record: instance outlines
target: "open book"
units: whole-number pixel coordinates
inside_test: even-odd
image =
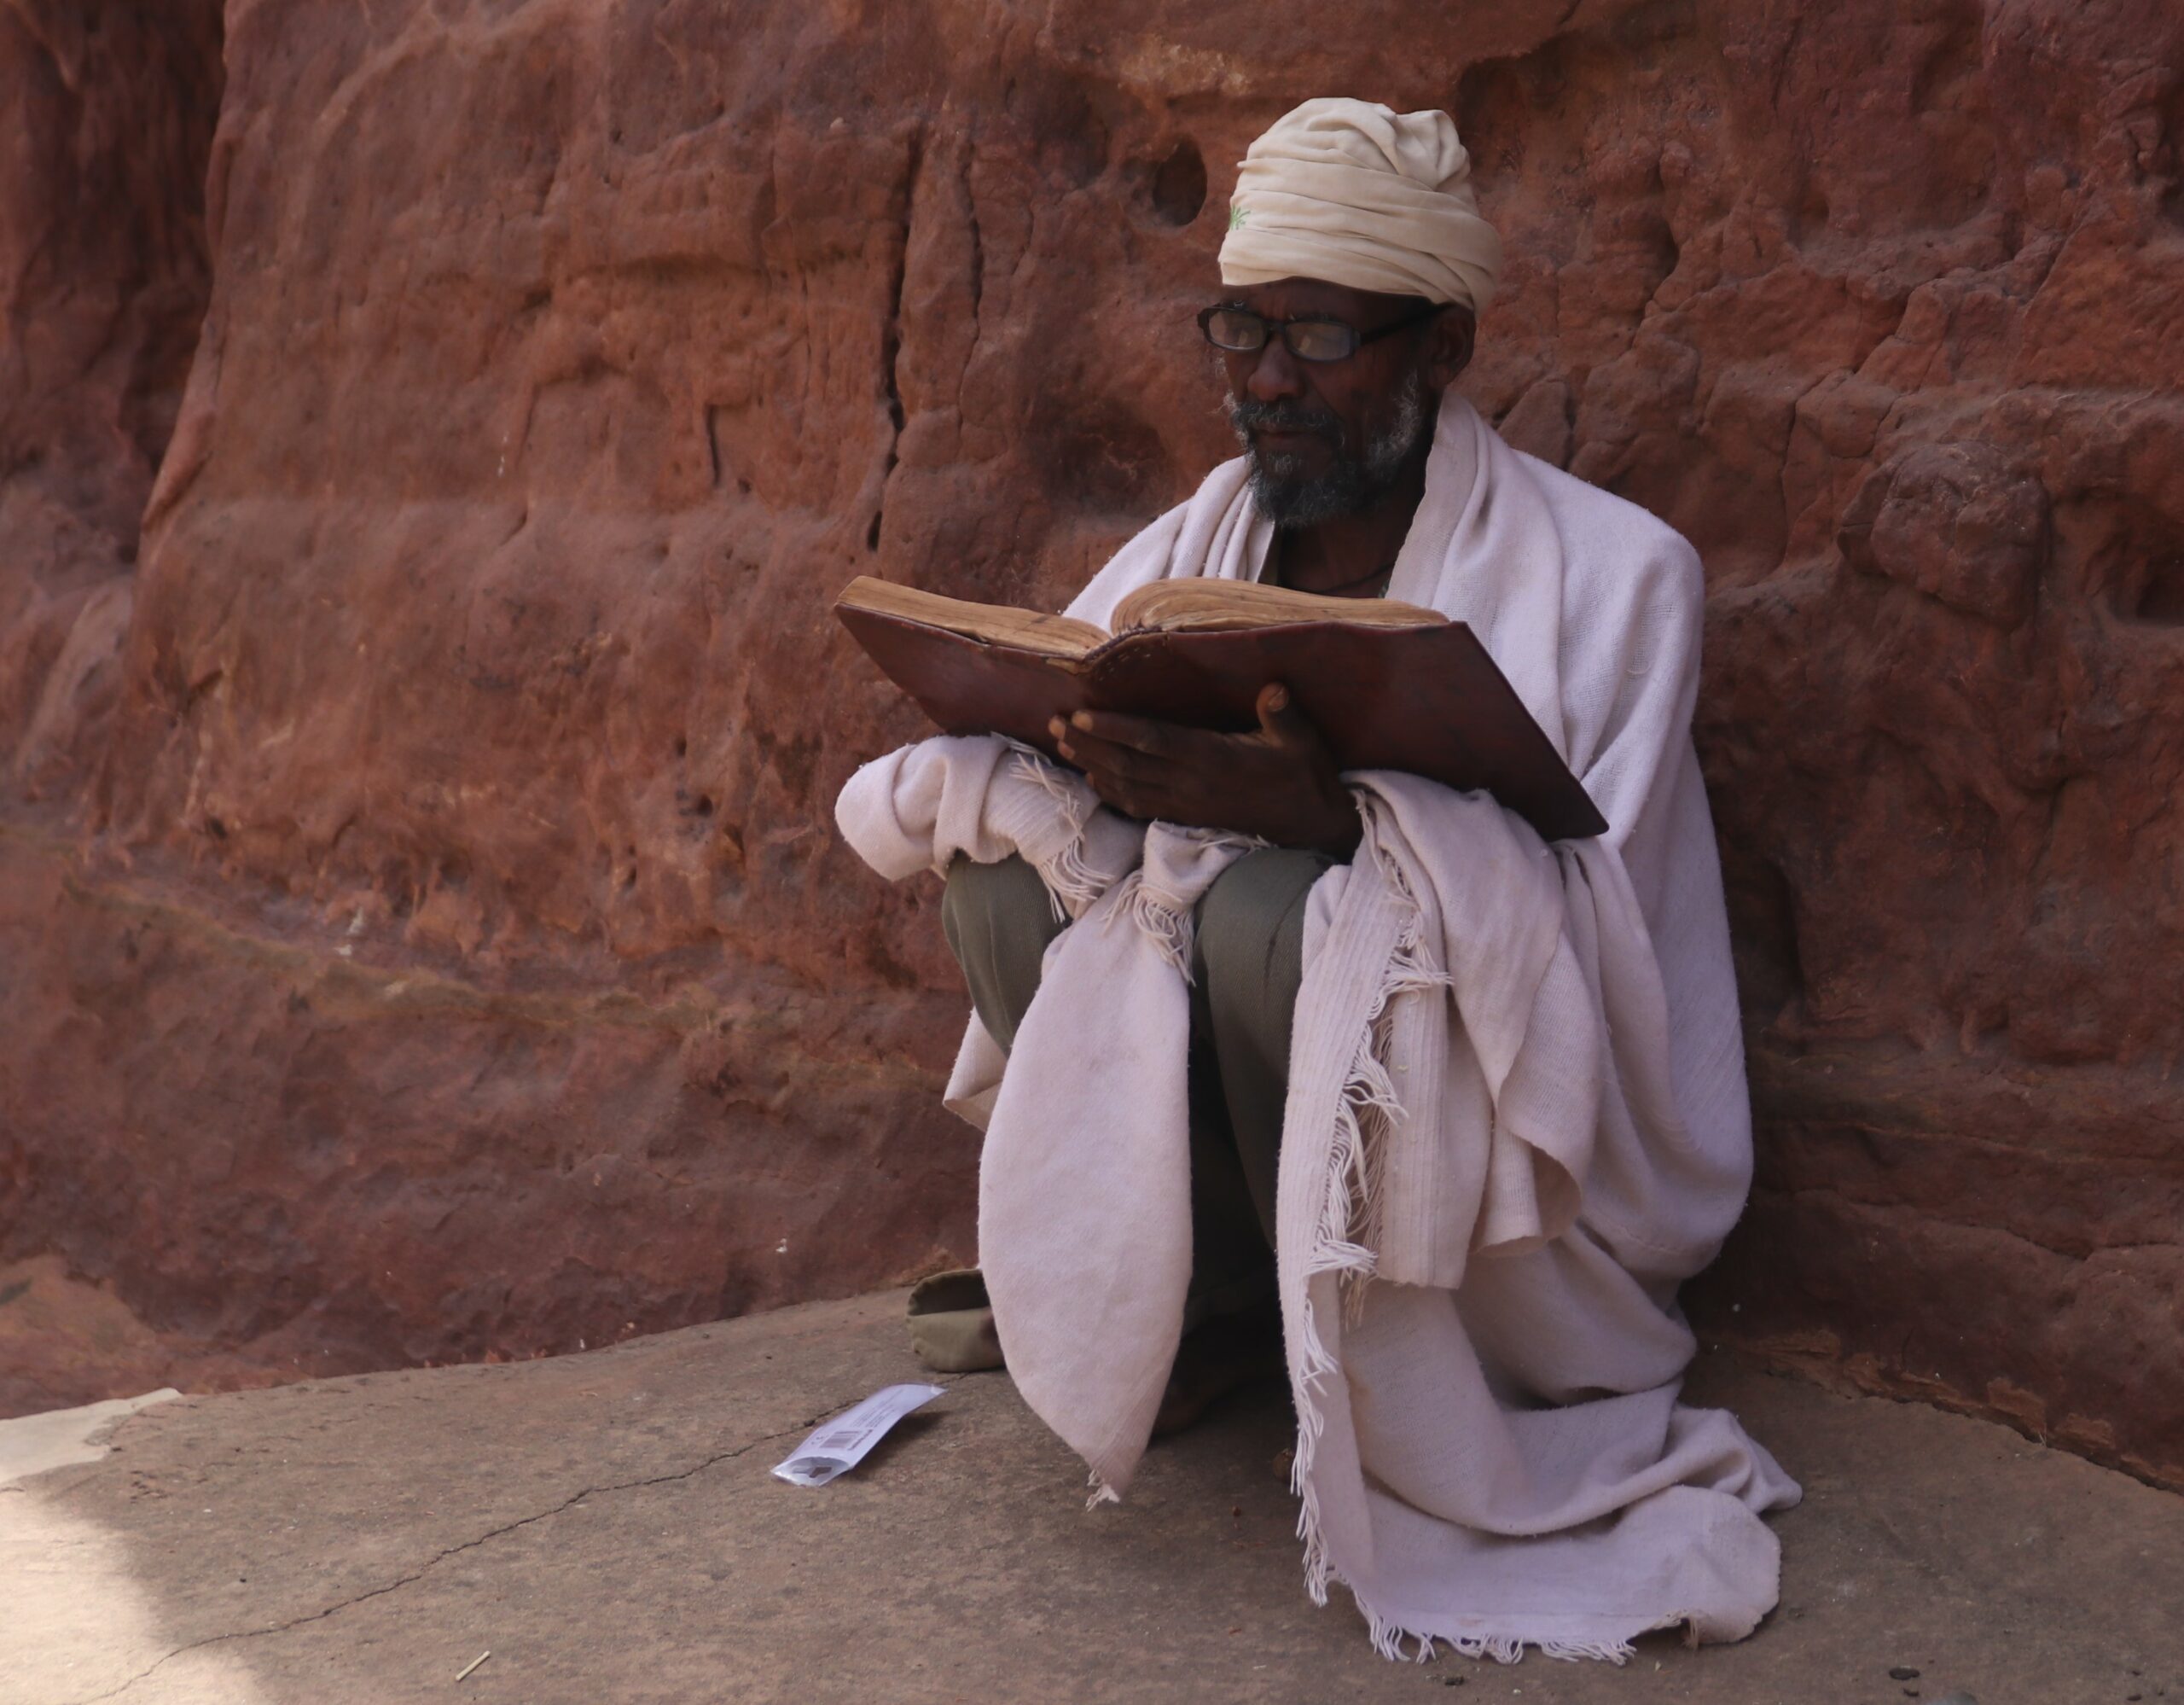
[[[1048,721],[1089,707],[1236,733],[1257,729],[1257,693],[1276,680],[1328,741],[1343,770],[1402,770],[1463,790],[1484,789],[1550,841],[1601,834],[1606,823],[1468,627],[1428,609],[1385,600],[1341,599],[1240,581],[1191,579],[1153,582],[1127,595],[1115,609],[1113,635],[1076,618],[963,601],[860,576],[837,599],[836,614],[881,669],[947,733],[1000,733],[1055,755]]]

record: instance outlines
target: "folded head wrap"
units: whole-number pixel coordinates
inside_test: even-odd
[[[1276,122],[1247,151],[1230,205],[1229,228],[1219,255],[1223,282],[1233,287],[1297,276],[1481,309],[1491,297],[1501,263],[1501,241],[1480,213],[1469,180],[1469,159],[1447,113],[1429,110],[1399,115],[1384,105],[1339,97],[1308,101]]]

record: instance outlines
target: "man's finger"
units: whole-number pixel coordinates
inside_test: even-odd
[[[1147,821],[1162,814],[1162,805],[1170,797],[1168,790],[1119,771],[1102,767],[1086,771],[1086,780],[1096,796],[1105,804],[1126,816]]]
[[[1174,754],[1179,730],[1170,724],[1158,720],[1107,712],[1079,711],[1071,718],[1070,732],[1085,734],[1114,745],[1126,747],[1154,756],[1166,757]]]
[[[1060,748],[1069,761],[1087,771],[1098,770],[1142,778],[1166,772],[1171,766],[1168,758],[1126,744],[1115,742],[1072,726],[1060,736]]]
[[[1083,777],[1095,796],[1102,802],[1130,817],[1141,816],[1139,806],[1149,791],[1141,780],[1106,766],[1087,766]]]
[[[1270,742],[1285,748],[1310,742],[1317,732],[1296,704],[1285,684],[1275,681],[1261,689],[1255,703],[1262,735]]]
[[[1066,759],[1081,771],[1100,800],[1131,817],[1146,817],[1181,796],[1188,797],[1193,790],[1180,780],[1185,773],[1169,762],[1125,746],[1113,745],[1072,728],[1060,743]]]

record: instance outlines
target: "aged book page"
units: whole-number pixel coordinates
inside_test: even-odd
[[[1382,599],[1338,598],[1240,581],[1187,579],[1152,583],[1127,595],[1116,608],[1115,631],[1229,631],[1308,622],[1339,622],[1362,626],[1405,628],[1440,625],[1445,619],[1432,610]],[[959,599],[861,576],[842,592],[839,605],[905,620],[979,640],[1065,659],[1082,659],[1107,642],[1110,636],[1093,624],[1069,617]]]
[[[957,599],[861,575],[851,581],[837,600],[837,609],[864,610],[962,635],[967,637],[1060,658],[1080,659],[1110,637],[1095,625],[1064,616]]]
[[[1432,610],[1383,599],[1340,598],[1236,580],[1182,579],[1150,583],[1124,596],[1114,612],[1116,633],[1144,628],[1171,632],[1230,631],[1304,622],[1336,622],[1375,627],[1413,627],[1441,625],[1446,619]]]

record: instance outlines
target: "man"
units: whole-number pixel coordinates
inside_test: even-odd
[[[1685,1623],[1696,1638],[1740,1638],[1775,1601],[1779,1553],[1758,1514],[1796,1500],[1797,1488],[1728,1415],[1676,1402],[1693,1344],[1673,1299],[1734,1222],[1750,1178],[1749,1119],[1718,865],[1690,736],[1703,585],[1690,547],[1648,515],[1507,448],[1455,391],[1500,261],[1448,117],[1329,99],[1304,103],[1252,145],[1233,197],[1219,296],[1199,321],[1224,366],[1243,455],[1123,550],[1070,607],[1100,623],[1129,590],[1164,576],[1254,578],[1338,597],[1394,596],[1469,622],[1610,823],[1604,836],[1548,846],[1495,801],[1391,771],[1344,775],[1273,682],[1254,734],[1234,736],[1096,713],[1055,729],[1066,769],[990,738],[927,740],[860,771],[837,807],[846,837],[883,875],[945,874],[944,920],[976,1005],[949,1103],[985,1125],[979,1243],[1002,1351],[1025,1399],[1089,1464],[1098,1498],[1119,1496],[1196,1345],[1237,1342],[1269,1246],[1298,1430],[1294,1472],[1310,1593],[1348,1584],[1380,1649],[1624,1657],[1635,1634]]]

